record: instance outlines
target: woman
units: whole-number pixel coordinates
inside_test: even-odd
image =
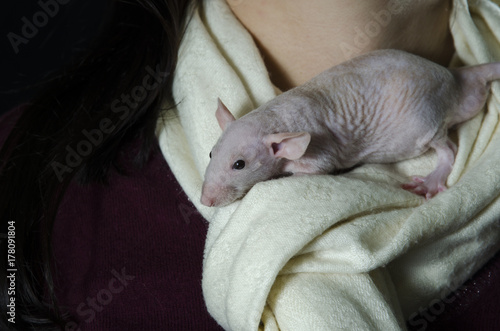
[[[454,49],[448,25],[451,4],[446,1],[433,1],[417,4],[380,1],[357,6],[318,2],[301,8],[302,2],[257,2],[229,1],[205,1],[203,9],[193,16],[179,56],[183,63],[176,68],[176,57],[185,21],[190,17],[189,6],[182,2],[146,1],[135,4],[116,2],[114,17],[101,44],[72,71],[64,73],[25,109],[2,149],[3,170],[2,177],[2,220],[16,220],[17,312],[16,328],[23,329],[29,323],[50,326],[59,325],[69,329],[125,328],[217,329],[216,324],[207,315],[188,325],[189,312],[175,306],[184,295],[191,296],[181,307],[186,307],[193,296],[192,313],[204,312],[199,289],[186,290],[199,282],[200,272],[194,265],[201,262],[201,247],[205,229],[192,205],[181,199],[173,204],[175,210],[159,208],[168,203],[160,198],[166,193],[172,200],[177,196],[176,185],[159,159],[154,134],[160,110],[178,104],[178,113],[165,111],[158,124],[162,152],[188,195],[194,202],[205,160],[201,155],[218,134],[204,119],[195,119],[201,109],[210,114],[214,98],[247,93],[247,97],[235,97],[229,101],[242,113],[274,96],[277,88],[284,90],[300,84],[324,69],[363,52],[380,48],[399,48],[419,54],[442,64],[448,64]],[[212,211],[196,205],[204,216],[213,221],[207,242],[204,280],[205,296],[211,312],[224,327],[233,328],[251,315],[252,323],[259,319],[271,328],[274,314],[280,316],[276,304],[281,285],[288,286],[282,279],[275,284],[262,317],[254,314],[254,310],[232,312],[227,300],[227,321],[216,308],[218,287],[226,292],[225,286],[214,281],[214,265],[221,247],[217,234],[239,221],[225,223]],[[171,271],[182,262],[172,256],[192,248],[191,244],[197,248],[185,255],[184,267]],[[233,13],[253,36],[264,58],[265,66],[250,37],[234,18]],[[130,159],[134,156],[145,166],[142,172],[135,169]],[[138,299],[131,305],[120,301],[120,295]],[[123,313],[123,309],[144,304],[144,309]],[[199,274],[184,282],[183,277],[192,272]],[[395,312],[389,323],[401,323]],[[80,188],[72,179],[91,184]],[[191,236],[180,241],[172,235]],[[237,307],[246,301],[235,298]],[[478,264],[491,257],[491,250]],[[168,234],[171,241],[157,238]],[[197,110],[187,114],[194,104]],[[98,183],[109,181],[109,187]]]

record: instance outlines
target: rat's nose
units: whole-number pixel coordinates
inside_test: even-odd
[[[219,187],[212,185],[208,184],[204,182],[202,188],[201,197],[200,202],[204,205],[210,207],[214,206],[217,204],[218,196],[220,195],[220,191]]]
[[[206,206],[212,207],[215,203],[215,198],[207,196],[208,195],[202,195],[201,198],[201,203]]]

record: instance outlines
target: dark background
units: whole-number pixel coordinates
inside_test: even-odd
[[[16,0],[14,1],[4,1],[0,6],[0,115],[19,104],[28,100],[36,91],[36,84],[41,82],[53,71],[61,67],[89,47],[90,41],[94,39],[101,27],[108,1],[102,0],[58,0],[67,3],[61,4],[55,0]],[[24,25],[23,17],[33,24],[36,18],[39,23],[38,32],[24,44],[19,44],[17,55],[7,35],[12,32],[24,38],[22,30]],[[46,14],[47,19],[44,25],[43,14],[36,14],[44,11],[40,3],[50,5],[58,4],[58,11],[51,17]]]

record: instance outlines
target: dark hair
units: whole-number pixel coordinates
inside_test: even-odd
[[[109,21],[92,50],[48,81],[43,90],[26,105],[0,152],[0,218],[2,222],[2,251],[7,252],[7,222],[15,222],[16,310],[16,324],[7,323],[8,283],[6,277],[0,276],[1,312],[0,328],[50,330],[62,328],[66,318],[57,306],[51,269],[51,231],[59,203],[70,181],[76,180],[83,184],[92,181],[105,182],[108,171],[113,166],[118,147],[127,140],[138,137],[143,143],[136,157],[137,165],[144,164],[155,145],[155,128],[161,106],[167,100],[173,105],[171,92],[172,74],[176,65],[178,48],[191,5],[201,0],[111,0]],[[88,139],[89,132],[104,125],[108,128],[93,145],[88,145],[74,162],[68,162],[69,152],[78,149],[77,143]],[[2,254],[1,271],[7,270],[7,254]],[[119,102],[126,102],[126,107],[118,107]],[[135,98],[122,99],[131,95]]]

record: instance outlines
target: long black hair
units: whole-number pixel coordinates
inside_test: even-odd
[[[108,171],[113,167],[118,147],[127,140],[138,137],[142,142],[142,147],[136,157],[137,165],[144,164],[155,146],[155,126],[163,103],[173,105],[171,92],[172,74],[176,65],[178,48],[189,13],[201,0],[111,0],[108,23],[91,51],[75,60],[73,64],[60,72],[48,81],[43,90],[26,105],[0,152],[0,218],[2,226],[2,252],[7,252],[8,226],[15,227],[15,245],[16,289],[15,294],[16,324],[8,323],[9,279],[0,274],[0,310],[2,315],[0,329],[26,330],[30,329],[43,330],[61,329],[66,321],[66,316],[58,309],[51,268],[51,231],[59,203],[70,181],[75,180],[81,183],[96,181],[105,182]],[[7,270],[8,254],[2,253],[0,270]]]

